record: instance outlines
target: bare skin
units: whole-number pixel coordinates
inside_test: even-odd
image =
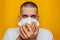
[[[34,22],[33,22],[30,24],[27,23],[23,25],[20,27],[20,34],[16,40],[36,40],[36,38],[38,34],[39,29],[38,28]],[[37,11],[35,7],[22,7],[20,16],[19,17],[19,21],[22,19],[30,17],[35,19],[38,20],[38,16],[36,11]]]
[[[17,39],[18,40],[36,40],[36,38],[38,34],[38,30],[39,30],[37,26],[36,27],[35,23],[30,24],[32,25],[25,23],[27,24],[22,25],[22,27],[20,27],[20,34]]]

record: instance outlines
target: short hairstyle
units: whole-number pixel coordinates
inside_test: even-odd
[[[31,2],[25,2],[21,5],[20,10],[21,13],[21,8],[24,7],[29,7],[27,6],[32,7],[33,7],[37,8],[37,12],[38,14],[38,7],[35,3]]]

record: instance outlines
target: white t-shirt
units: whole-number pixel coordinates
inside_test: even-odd
[[[11,28],[9,29],[8,29],[4,36],[3,40],[16,40],[19,35],[19,28]],[[50,31],[46,29],[40,28],[39,31],[38,35],[36,39],[37,40],[53,40],[53,36],[51,32]]]

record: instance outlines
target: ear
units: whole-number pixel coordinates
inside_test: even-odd
[[[37,20],[39,20],[39,16],[37,16]]]
[[[18,20],[19,22],[21,18],[19,17],[21,16],[18,16]]]

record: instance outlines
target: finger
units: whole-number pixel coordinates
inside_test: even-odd
[[[35,26],[33,29],[33,32],[35,32]]]
[[[39,29],[39,28],[36,24],[35,22],[35,28],[37,32]]]
[[[22,33],[21,30],[21,26],[20,29],[20,35],[24,40],[25,38]]]
[[[39,30],[38,26],[35,27],[37,33]]]
[[[32,32],[32,29],[30,24],[27,24],[27,28],[29,29],[29,32]]]
[[[26,35],[28,36],[29,35],[28,28],[26,28],[26,23],[23,27],[23,29]]]
[[[32,22],[31,27],[32,25],[32,30],[34,28],[35,22]]]
[[[33,32],[30,24],[27,24],[27,28],[29,29],[28,33],[29,31],[28,36],[29,37],[31,37],[33,34]]]
[[[23,29],[25,33],[27,36],[27,38],[26,39],[30,37],[31,35],[31,34],[26,27],[26,24],[24,28],[23,26]]]
[[[21,28],[21,32],[26,39],[27,37],[27,36],[24,31],[23,28],[24,26],[25,28],[24,24]]]
[[[33,26],[33,33],[35,31],[36,23],[34,23]]]
[[[21,32],[20,31],[20,35],[24,40],[25,38]]]
[[[37,27],[35,27],[35,31],[34,34],[37,35],[39,30],[39,28]]]

